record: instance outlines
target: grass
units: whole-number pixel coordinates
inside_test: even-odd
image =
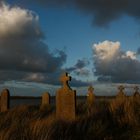
[[[140,140],[140,99],[132,97],[125,97],[121,98],[117,97],[115,99],[107,100],[101,100],[89,106],[88,103],[81,102],[77,103],[76,117],[75,121],[69,122],[57,120],[55,116],[55,107],[49,105],[49,106],[40,107],[38,106],[23,105],[13,108],[6,112],[0,114],[0,140],[126,140],[124,139],[131,140]]]

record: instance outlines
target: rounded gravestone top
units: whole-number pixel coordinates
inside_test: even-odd
[[[121,85],[117,87],[119,88],[118,89],[121,91],[122,91],[126,88],[122,85]]]
[[[93,93],[94,89],[93,86],[89,86],[88,91],[90,92],[88,93]]]
[[[9,90],[7,89],[3,89],[1,93],[2,94],[7,94],[5,93],[9,94]]]

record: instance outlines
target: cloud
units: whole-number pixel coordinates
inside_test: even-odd
[[[77,60],[76,64],[74,66],[67,68],[66,67],[66,71],[69,71],[67,72],[72,73],[77,76],[86,77],[90,75],[90,72],[88,68],[87,70],[87,66],[90,64],[89,60],[85,59],[81,59]]]
[[[89,61],[86,59],[79,60],[81,59],[79,59],[75,65],[75,67],[80,69],[85,67],[85,66],[89,65]]]
[[[94,44],[92,49],[93,49],[94,70],[94,74],[98,77],[98,81],[103,81],[118,82],[139,83],[140,81],[140,61],[137,59],[136,54],[135,52],[129,51],[125,52],[121,50],[120,46],[120,42],[117,42],[106,41],[96,44]]]
[[[60,84],[59,78],[61,74],[66,71],[61,67],[65,64],[67,57],[66,53],[62,50],[56,50],[55,53],[51,53],[46,43],[44,43],[45,36],[42,31],[40,25],[39,20],[39,16],[35,13],[32,11],[15,6],[11,7],[3,2],[1,3],[0,12],[0,68],[1,66],[0,73],[0,81],[15,80],[20,81],[45,82],[43,83],[53,84],[57,85]],[[81,69],[89,62],[78,60],[78,63],[76,64],[74,69],[77,68]],[[79,81],[73,78],[73,85],[75,85],[79,86],[85,84],[86,82]],[[87,72],[81,72],[85,74]]]
[[[35,81],[38,82],[46,80],[45,79],[44,75],[40,73],[28,73],[24,79],[26,81]]]
[[[44,43],[44,35],[39,24],[39,16],[35,13],[26,9],[22,9],[22,8],[15,6],[16,7],[11,7],[8,5],[4,3],[1,4],[0,13],[0,68],[1,66],[0,75],[0,79],[3,80],[18,80],[39,81],[45,81],[47,77],[48,80],[52,78],[45,75],[48,75],[57,73],[55,72],[57,71],[61,71],[61,67],[66,61],[67,56],[63,50],[59,50],[54,54],[50,52],[48,47],[46,43]]]
[[[11,8],[10,6],[3,3],[1,8],[0,9],[0,38],[5,39],[9,38],[10,36],[14,36],[13,40],[14,39],[18,39],[22,38],[22,37],[26,39],[31,38],[29,39],[42,38],[43,36],[43,34],[39,26],[39,18],[36,14],[31,11],[23,9],[22,9],[19,7],[15,7]]]
[[[140,46],[137,50],[136,54],[139,55],[140,55]]]
[[[117,54],[118,56],[120,45],[120,43],[118,42],[113,43],[115,42],[113,42],[105,41],[103,42],[98,44],[94,44],[94,46],[95,50],[94,48],[95,56],[97,54],[96,58],[97,56],[99,59],[106,60],[110,61],[114,56],[115,58]]]
[[[90,73],[89,69],[84,68],[82,69],[78,69],[73,72],[78,76],[86,77],[90,75]]]
[[[36,2],[32,0],[27,0],[28,2],[31,1],[34,3],[38,2],[39,3],[44,6],[49,7],[47,6],[69,7],[73,7],[93,17],[93,23],[97,25],[98,26],[105,26],[112,22],[113,21],[117,19],[123,17],[121,16],[127,15],[132,17],[136,19],[139,19],[140,17],[140,1],[138,0],[37,0]]]

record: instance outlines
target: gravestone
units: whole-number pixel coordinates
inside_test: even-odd
[[[94,88],[91,86],[89,86],[87,96],[87,101],[88,105],[93,105],[95,101],[95,97],[94,92],[93,94]]]
[[[56,115],[57,119],[68,121],[74,120],[76,115],[76,91],[72,90],[69,85],[68,82],[69,81],[71,80],[71,77],[67,75],[69,74],[66,73],[62,75],[60,79],[60,80],[62,83],[63,84],[61,88],[59,89],[58,90],[56,94]]]
[[[126,97],[124,91],[125,87],[124,89],[124,86],[120,85],[118,88],[119,92],[118,91],[117,97]]]
[[[50,105],[50,94],[47,92],[42,95],[42,100],[41,107],[47,106]]]
[[[2,112],[4,112],[8,110],[9,109],[10,101],[10,94],[8,89],[4,89],[1,93],[1,103],[0,101],[1,105],[0,103],[1,111]]]
[[[135,86],[134,89],[135,90],[133,96],[136,97],[140,97],[139,89],[138,86]]]

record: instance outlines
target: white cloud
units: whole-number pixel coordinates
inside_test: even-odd
[[[136,53],[131,51],[127,51],[125,52],[121,51],[120,46],[120,42],[116,41],[118,42],[114,42],[106,40],[107,41],[99,42],[98,44],[94,44],[92,48],[94,53],[94,57],[95,57],[103,61],[111,61],[122,58],[125,58],[128,59],[126,58],[130,59],[128,58],[133,59],[137,59],[136,57]]]
[[[19,7],[10,7],[8,4],[2,3],[2,5],[0,9],[0,37],[6,37],[8,35],[27,35],[27,31],[24,29],[30,29],[31,33],[37,35],[35,36],[41,35],[41,29],[40,31],[38,20],[39,22],[39,17],[34,13],[33,12],[26,9],[23,9]]]
[[[132,59],[136,59],[136,53],[135,53],[131,51],[127,51],[126,54],[126,56],[131,58]]]
[[[102,59],[105,60],[103,59],[110,60],[118,54],[120,47],[120,42],[115,42],[107,41],[108,40],[101,42],[97,44],[94,44],[93,47],[94,52],[95,50],[95,55],[100,59]]]
[[[122,51],[121,49],[120,42],[105,41],[97,44],[94,44],[92,49],[93,49],[94,66],[95,70],[94,73],[97,77],[98,75],[98,80],[103,81],[123,82],[140,82],[140,61],[137,59],[136,54],[135,52],[131,51]]]

